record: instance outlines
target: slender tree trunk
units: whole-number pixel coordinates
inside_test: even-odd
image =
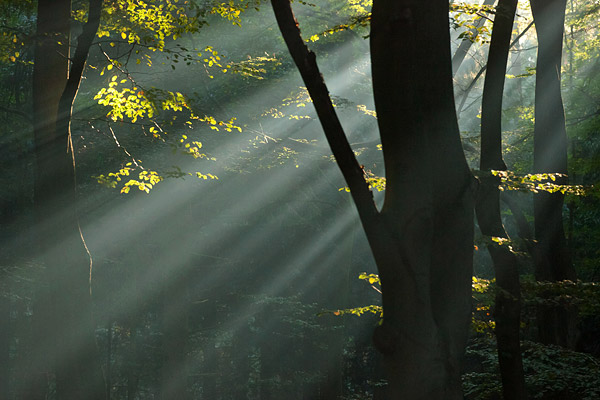
[[[479,226],[484,236],[509,239],[502,222],[500,210],[499,179],[491,175],[491,170],[507,170],[502,155],[502,101],[513,23],[517,6],[517,0],[499,0],[491,40],[482,102],[481,147],[480,169],[489,175],[482,177],[476,209]],[[494,317],[496,321],[496,333],[498,352],[504,399],[511,400],[526,399],[526,394],[520,343],[520,286],[517,259],[506,244],[502,245],[492,242],[488,247],[494,266],[499,289],[495,298]]]
[[[374,341],[383,356],[388,382],[385,399],[419,399],[462,400],[460,373],[470,318],[470,290],[472,270],[473,218],[472,178],[462,151],[454,106],[447,2],[374,1],[371,26],[371,55],[375,101],[384,154],[387,183],[385,204],[381,212],[377,210],[360,168],[346,139],[315,61],[315,55],[308,50],[302,39],[288,0],[274,0],[272,4],[283,36],[311,96],[328,141],[349,187],[374,256],[382,282],[384,323],[375,330]]]
[[[566,0],[530,0],[538,38],[538,57],[536,74],[534,143],[534,173],[554,173],[567,174],[567,142],[564,111],[560,86],[562,46]],[[534,196],[535,235],[543,254],[536,264],[536,274],[539,279],[552,280],[575,279],[575,273],[566,247],[562,215],[564,199],[563,194],[553,194],[541,193]],[[567,183],[566,177],[558,181],[561,183]]]
[[[562,51],[566,0],[530,0],[531,7],[538,37],[538,48],[535,97],[534,158],[534,173],[559,173],[564,175],[556,183],[567,184],[567,140],[564,111],[560,86]],[[564,195],[560,193],[542,193],[534,194],[534,223],[537,246],[535,265],[535,279],[549,281],[576,280],[576,274],[572,264],[565,237],[563,222]],[[573,347],[575,343],[575,315],[568,310],[550,306],[542,306],[538,313],[539,332],[540,340],[544,343]]]

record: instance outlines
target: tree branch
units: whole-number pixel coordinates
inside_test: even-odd
[[[348,186],[364,225],[366,219],[373,219],[379,214],[374,202],[372,193],[364,178],[364,171],[356,159],[330,99],[329,92],[316,63],[316,55],[309,50],[302,38],[299,27],[292,10],[289,0],[273,0],[272,5],[279,28],[310,95],[330,147]]]
[[[479,71],[465,90],[463,91],[461,101],[457,111],[458,118],[460,118],[460,115],[463,110],[464,105],[468,97],[469,93],[473,88],[478,80],[487,69],[487,63]],[[514,40],[510,43],[510,48],[514,47],[515,45],[526,32],[534,25],[533,20],[520,34],[516,36]]]
[[[84,26],[81,34],[78,38],[77,46],[72,61],[68,79],[64,90],[61,96],[59,104],[57,124],[57,136],[60,137],[66,133],[68,136],[68,145],[73,158],[73,167],[75,167],[75,162],[70,127],[72,112],[72,107],[78,91],[89,52],[89,50],[96,35],[99,26],[103,0],[89,0],[89,8],[88,19]]]

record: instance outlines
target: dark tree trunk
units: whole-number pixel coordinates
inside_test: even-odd
[[[472,272],[472,207],[470,174],[462,152],[455,112],[451,74],[448,19],[448,3],[441,1],[425,3],[400,2],[374,2],[371,32],[371,53],[375,101],[384,154],[387,182],[385,204],[381,214],[393,242],[388,245],[400,249],[399,259],[389,258],[389,248],[374,250],[376,261],[378,252],[383,260],[377,261],[382,282],[385,319],[381,332],[390,327],[386,336],[397,341],[397,351],[383,352],[385,361],[395,374],[388,377],[391,383],[391,398],[462,398],[460,383],[461,358],[467,338],[467,330],[470,317],[470,284]],[[406,368],[407,360],[414,361],[415,371]]]
[[[561,66],[566,0],[530,0],[538,38],[538,49],[536,75],[534,144],[534,173],[555,173],[566,174],[556,183],[567,184],[567,140],[564,111],[560,89]],[[550,281],[575,280],[577,275],[572,264],[564,232],[563,217],[564,195],[560,193],[542,193],[534,194],[534,223],[537,246],[535,254],[535,274],[537,280]],[[575,343],[575,316],[571,311],[551,306],[542,306],[538,311],[538,328],[540,339],[543,343],[573,347]]]
[[[491,170],[507,170],[502,155],[502,101],[513,23],[517,6],[517,0],[499,0],[490,45],[482,103],[481,140],[481,151],[480,168],[486,175],[482,177],[476,207],[476,212],[482,235],[509,239],[502,222],[500,210],[499,179],[491,174]],[[492,242],[488,247],[494,266],[499,289],[495,299],[494,316],[496,323],[496,333],[498,352],[504,399],[511,400],[526,399],[526,394],[520,343],[520,317],[521,303],[518,260],[506,244],[502,245]]]
[[[562,49],[566,0],[530,0],[538,37],[538,55],[536,73],[534,142],[534,173],[554,173],[567,174],[567,142],[564,111],[561,94],[560,84]],[[536,276],[542,280],[575,280],[575,272],[568,253],[565,239],[562,214],[564,195],[541,193],[534,196],[535,233],[542,255],[536,263]],[[558,181],[567,184],[566,178]]]
[[[314,53],[308,50],[302,39],[288,0],[274,0],[272,4],[283,36],[311,96],[328,141],[349,187],[374,256],[382,282],[384,321],[374,334],[375,344],[383,355],[388,382],[385,399],[462,399],[460,372],[470,318],[470,290],[472,270],[473,220],[472,178],[462,151],[454,105],[448,20],[449,4],[442,0],[424,3],[403,1],[374,1],[371,26],[371,53],[375,101],[384,154],[387,182],[385,205],[380,213],[377,208],[331,104],[326,87],[316,65]]]
[[[80,233],[76,209],[75,176],[70,129],[71,110],[79,85],[89,49],[98,27],[102,0],[90,0],[90,15],[79,38],[69,73],[68,52],[71,4],[68,0],[54,1],[40,0],[38,4],[38,43],[36,47],[33,85],[36,170],[34,192],[34,203],[36,218],[36,239],[45,268],[44,285],[40,290],[34,306],[34,345],[28,379],[31,390],[26,390],[26,398],[36,399],[44,398],[45,378],[50,371],[55,372],[57,397],[62,400],[103,398],[104,390],[96,346],[90,294],[91,262]]]

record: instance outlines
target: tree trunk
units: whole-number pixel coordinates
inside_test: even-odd
[[[509,239],[502,222],[500,210],[499,179],[491,174],[491,170],[507,170],[502,155],[502,99],[513,24],[517,6],[517,0],[499,0],[491,39],[482,101],[481,150],[480,169],[487,175],[482,177],[476,209],[477,216],[482,235]],[[520,345],[520,313],[521,305],[520,286],[517,259],[507,244],[502,245],[492,241],[488,247],[494,266],[499,289],[495,297],[494,317],[496,321],[496,333],[498,353],[504,398],[512,400],[527,399]]]
[[[538,51],[536,75],[535,105],[534,152],[534,173],[554,173],[567,174],[567,142],[564,111],[561,94],[560,84],[562,49],[566,0],[530,0],[538,38]],[[552,280],[575,279],[575,272],[568,253],[565,239],[562,216],[564,195],[560,194],[539,193],[534,196],[535,233],[542,255],[536,263],[536,274],[539,279]],[[558,182],[566,184],[567,180],[563,178]]]
[[[566,0],[530,0],[538,38],[538,47],[535,98],[534,155],[534,173],[559,173],[565,175],[556,182],[567,185],[567,140],[564,111],[560,89],[561,66]],[[542,193],[534,194],[534,227],[537,244],[535,263],[536,280],[552,281],[575,280],[577,275],[572,264],[565,237],[563,222],[564,195],[560,193]],[[562,307],[543,306],[538,311],[538,329],[540,339],[543,343],[574,347],[575,341],[575,315]]]
[[[411,338],[401,338],[397,346],[412,354],[384,353],[384,359],[392,363],[399,376],[388,377],[392,383],[391,398],[461,398],[460,369],[470,317],[470,283],[472,272],[472,209],[469,171],[462,152],[454,107],[449,44],[448,4],[441,1],[426,4],[402,2],[374,2],[371,32],[371,53],[375,102],[383,147],[387,181],[385,203],[382,214],[395,242],[392,246],[400,246],[400,260],[389,264],[378,262],[383,291],[384,328],[389,321],[397,335],[411,325]],[[406,359],[415,355],[420,358],[422,372],[415,376],[415,372],[405,368]],[[386,298],[393,298],[386,309]],[[423,353],[420,357],[416,348]]]
[[[425,4],[405,1],[374,1],[371,26],[371,55],[375,101],[384,154],[387,183],[385,205],[379,212],[338,120],[315,62],[315,56],[303,42],[288,0],[274,0],[272,4],[283,36],[310,94],[329,143],[349,187],[376,262],[382,282],[384,321],[374,334],[375,344],[383,355],[388,384],[385,399],[462,399],[460,372],[470,319],[470,290],[472,270],[473,220],[472,178],[462,151],[454,106],[447,1],[439,0]]]
[[[75,175],[70,130],[71,109],[78,89],[88,52],[98,27],[102,0],[90,0],[90,15],[79,38],[69,75],[68,51],[71,4],[68,0],[55,1],[39,0],[38,5],[38,41],[35,58],[33,85],[36,170],[34,190],[34,203],[36,219],[36,240],[45,269],[44,287],[40,289],[34,308],[34,322],[35,347],[32,352],[32,364],[29,373],[30,387],[25,397],[33,399],[44,398],[45,376],[52,370],[56,378],[57,397],[61,399],[100,399],[103,395],[102,376],[96,346],[90,294],[90,259],[81,237],[76,210]]]

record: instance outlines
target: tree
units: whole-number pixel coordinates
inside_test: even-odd
[[[327,89],[317,68],[315,55],[304,44],[288,0],[272,1],[280,30],[312,98],[330,146],[350,190],[377,265],[382,284],[383,324],[374,332],[374,343],[383,355],[388,382],[386,399],[462,399],[460,374],[470,315],[470,287],[472,270],[473,228],[473,181],[462,151],[453,97],[447,2],[412,3],[405,1],[373,1],[370,38],[374,96],[386,170],[386,187],[385,202],[381,211],[377,210],[363,172],[354,156],[331,104]]]
[[[520,344],[520,332],[521,298],[517,258],[506,242],[509,238],[503,226],[500,209],[499,180],[491,171],[507,171],[502,154],[502,99],[514,18],[517,7],[517,0],[499,0],[496,11],[490,46],[482,100],[480,169],[483,173],[476,206],[476,214],[482,234],[489,238],[501,238],[489,241],[488,247],[491,256],[499,289],[495,298],[495,307],[496,333],[499,363],[502,379],[504,399],[526,399],[525,385]]]
[[[566,0],[554,0],[548,1],[530,0],[538,41],[538,50],[536,68],[534,141],[534,173],[548,173],[559,174],[558,183],[567,185],[567,137],[564,110],[561,93],[562,46],[564,30]],[[534,195],[534,229],[537,242],[535,254],[535,276],[538,281],[550,281],[575,280],[576,276],[565,238],[563,218],[564,194],[541,192]],[[574,347],[574,330],[574,315],[568,310],[555,307],[541,307],[538,317],[540,328],[540,339],[543,343]]]

